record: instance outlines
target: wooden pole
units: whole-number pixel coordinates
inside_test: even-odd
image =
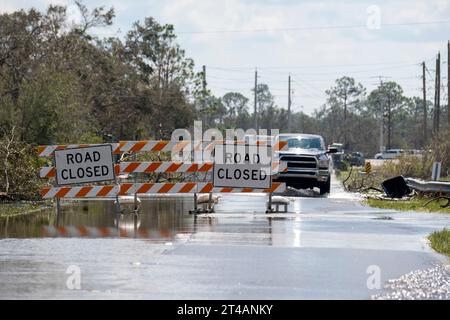
[[[428,118],[427,111],[426,91],[426,67],[425,62],[422,62],[422,70],[423,98],[423,136],[424,142],[423,140],[423,145],[425,148],[427,141],[427,116]]]
[[[258,118],[257,101],[257,85],[258,73],[256,69],[255,71],[255,75],[254,92],[254,127],[257,132],[258,130]]]
[[[447,51],[448,55],[447,60],[447,66],[448,70],[447,75],[447,103],[448,121],[448,129],[450,132],[450,41],[448,41],[448,46]]]
[[[288,133],[291,133],[291,77],[289,74],[288,81]]]

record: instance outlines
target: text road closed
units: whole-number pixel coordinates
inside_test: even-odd
[[[63,185],[87,183],[93,182],[108,181],[115,179],[111,145],[100,145],[98,146],[60,150],[55,151],[56,180],[58,185]]]
[[[238,146],[220,145],[215,146],[215,157],[213,182],[215,187],[251,188],[258,189],[266,189],[271,187],[271,166],[272,148],[265,146]]]

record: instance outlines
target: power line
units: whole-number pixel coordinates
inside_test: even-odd
[[[418,62],[416,63],[400,64],[398,65],[383,67],[371,69],[361,70],[356,70],[341,72],[343,71],[312,73],[302,73],[302,75],[323,75],[342,74],[340,73],[349,74],[354,74],[372,72],[386,70],[390,70],[420,65],[421,63]],[[209,69],[218,70],[226,72],[233,72],[249,74],[248,73],[247,71],[228,68],[216,67],[212,67],[208,66]],[[286,74],[285,72],[277,71],[272,71],[268,73],[271,74],[276,73],[281,74]],[[295,75],[295,73],[292,74]]]
[[[239,29],[219,30],[197,31],[182,31],[176,32],[179,34],[216,34],[239,33],[250,33],[269,32],[292,31],[299,31],[303,30],[305,31],[318,30],[341,29],[367,28],[367,24],[361,24],[359,25],[341,25],[319,26],[305,26],[295,27],[273,28],[247,29]],[[403,26],[422,25],[431,25],[446,24],[450,24],[450,20],[446,20],[442,21],[431,21],[417,22],[395,23],[391,23],[381,24],[379,28],[399,27]]]
[[[357,67],[364,66],[387,65],[394,65],[417,64],[417,60],[412,60],[414,61],[408,60],[409,61],[404,60],[404,61],[379,62],[369,63],[347,64],[331,64],[309,65],[285,66],[274,66],[260,67],[258,68],[266,70],[271,69],[285,69],[306,68],[319,68],[342,67]],[[214,66],[208,65],[208,68],[226,70],[252,69],[252,67],[244,66]],[[433,59],[431,58],[425,61],[430,61]]]

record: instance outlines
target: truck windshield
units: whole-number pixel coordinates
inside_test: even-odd
[[[288,148],[292,148],[311,149],[324,150],[324,148],[321,142],[321,138],[309,137],[280,137],[281,142],[282,141],[287,141],[288,143]]]

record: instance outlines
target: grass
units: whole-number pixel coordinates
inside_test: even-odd
[[[449,230],[445,228],[442,230],[433,232],[428,238],[430,242],[431,247],[436,251],[440,253],[444,254],[450,257],[450,230]]]
[[[391,200],[371,199],[367,199],[363,201],[363,203],[372,207],[380,208],[385,209],[390,209],[404,211],[418,211],[433,212],[450,213],[450,208],[443,208],[440,206],[446,204],[447,200],[442,200],[434,201],[425,206],[425,204],[431,199],[427,198],[413,198],[406,200]]]
[[[34,212],[39,211],[47,207],[48,207],[49,203],[45,202],[16,202],[12,203],[0,203],[0,217],[9,217],[23,215],[30,214]]]

